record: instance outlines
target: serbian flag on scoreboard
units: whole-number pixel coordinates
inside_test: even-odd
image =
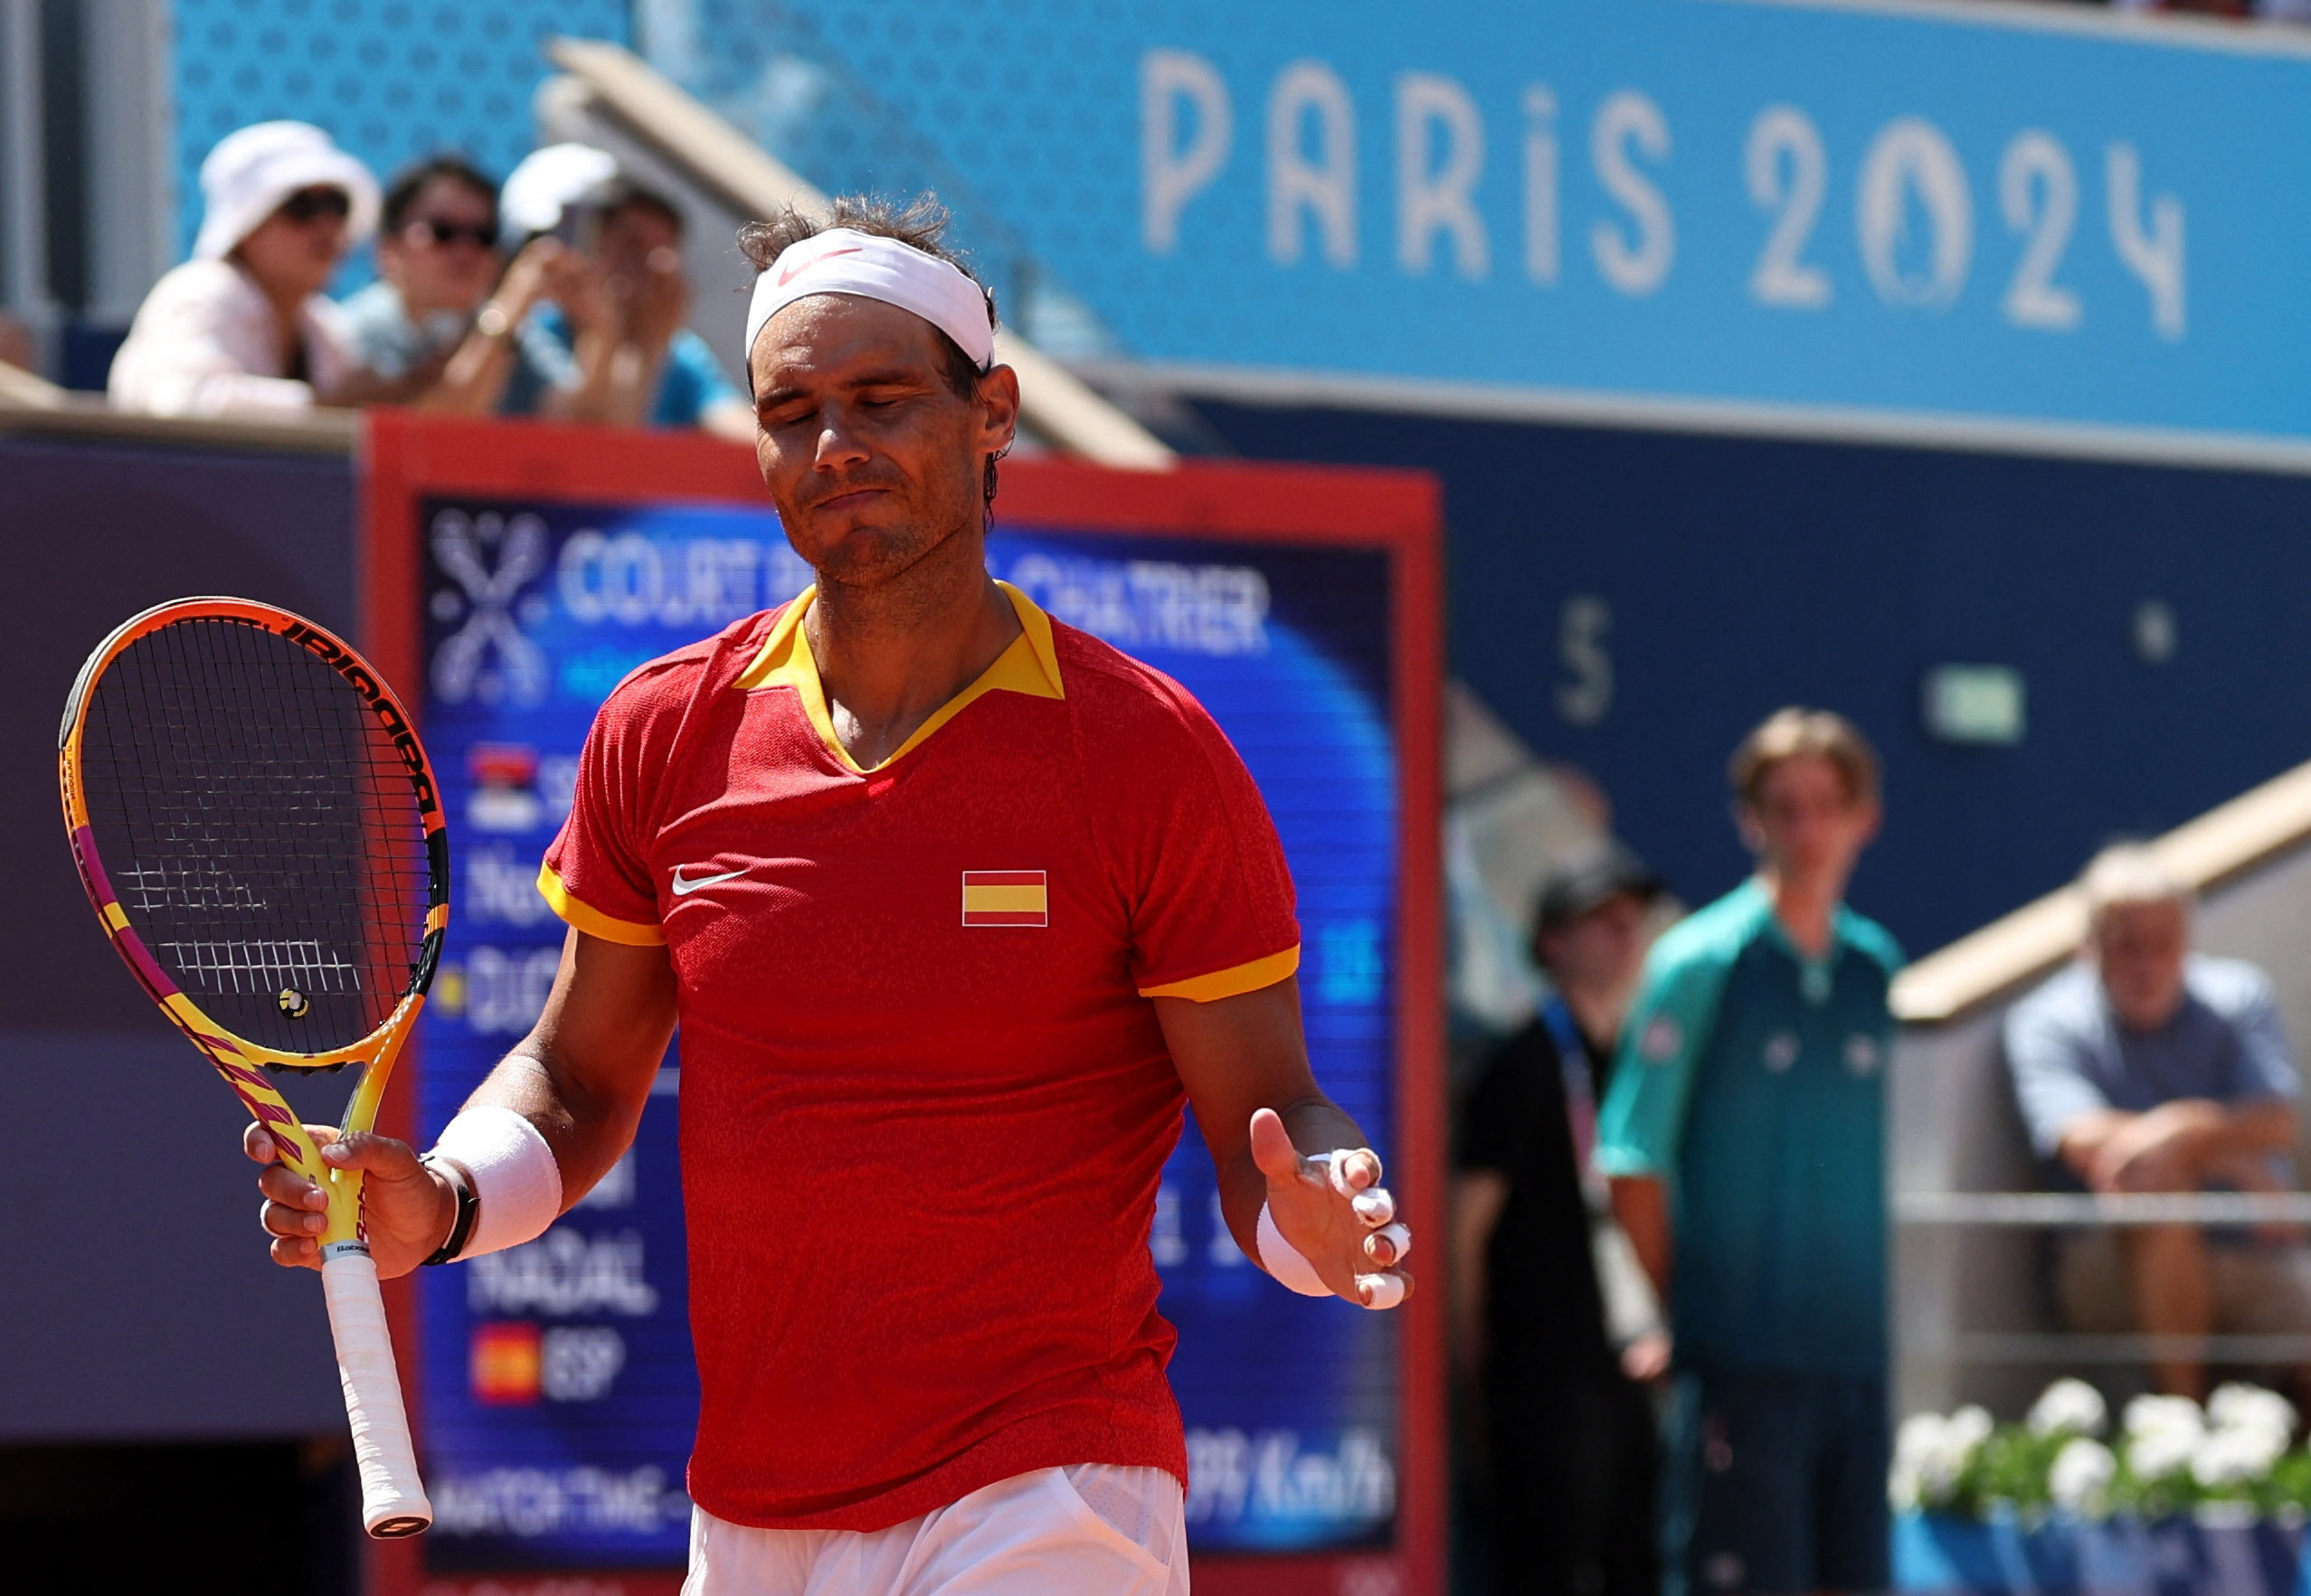
[[[962,925],[967,926],[1047,926],[1047,890],[1046,871],[962,871]]]

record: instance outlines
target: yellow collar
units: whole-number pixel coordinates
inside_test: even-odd
[[[998,690],[1051,699],[1065,699],[1049,617],[1009,582],[998,582],[1020,620],[1023,632],[976,680],[931,714],[888,758],[871,769],[857,766],[836,734],[821,680],[801,622],[815,597],[815,585],[800,593],[780,617],[755,659],[734,685],[743,691],[782,685],[793,687],[806,713],[827,746],[846,767],[863,774],[882,770],[906,755],[980,696]]]

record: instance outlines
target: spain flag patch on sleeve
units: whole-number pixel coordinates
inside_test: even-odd
[[[962,871],[962,924],[967,927],[979,926],[1045,927],[1049,923],[1047,873],[1041,870],[1021,871]]]

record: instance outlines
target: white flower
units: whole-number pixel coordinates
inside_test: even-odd
[[[2066,1377],[2051,1384],[2028,1412],[2027,1424],[2032,1432],[2043,1438],[2061,1434],[2098,1438],[2106,1430],[2108,1420],[2107,1407],[2098,1390],[2083,1381]]]
[[[1946,1422],[1938,1413],[1918,1413],[1903,1420],[1896,1431],[1889,1484],[1890,1499],[1897,1510],[1913,1511],[1923,1506],[1927,1474],[1943,1450]]]
[[[2291,1404],[2276,1393],[2249,1384],[2235,1383],[2221,1386],[2208,1402],[2207,1413],[2212,1427],[2219,1431],[2244,1432],[2276,1440],[2281,1451],[2293,1432],[2297,1414]]]
[[[1897,1508],[1907,1511],[1946,1505],[1952,1498],[1958,1481],[1975,1450],[1990,1431],[1988,1414],[1978,1407],[1965,1409],[1948,1418],[1930,1413],[1916,1414],[1903,1421],[1897,1431],[1889,1487],[1890,1500]]]
[[[2210,1432],[2191,1454],[2191,1474],[2201,1487],[2211,1489],[2250,1485],[2264,1479],[2287,1447],[2284,1433],[2275,1437],[2266,1428],[2221,1428]]]
[[[2205,1429],[2202,1409],[2189,1398],[2178,1396],[2142,1395],[2131,1399],[2124,1411],[2123,1424],[2125,1433],[2131,1439],[2153,1432],[2188,1433],[2195,1437]]]
[[[2057,1506],[2085,1518],[2103,1518],[2109,1512],[2109,1490],[2117,1473],[2117,1460],[2110,1450],[2097,1440],[2081,1436],[2069,1440],[2055,1456],[2050,1473],[2048,1489]]]
[[[2126,1447],[2127,1464],[2136,1477],[2145,1481],[2162,1479],[2190,1469],[2208,1435],[2197,1421],[2194,1404],[2190,1418],[2174,1417],[2169,1421],[2131,1430]]]
[[[2196,1403],[2185,1397],[2143,1395],[2130,1400],[2124,1412],[2126,1463],[2136,1478],[2148,1481],[2165,1478],[2187,1470],[2206,1434],[2202,1412]]]

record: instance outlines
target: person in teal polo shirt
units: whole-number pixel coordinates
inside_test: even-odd
[[[1883,1590],[1888,1584],[1887,1277],[1882,1084],[1894,1038],[1887,992],[1901,955],[1885,930],[1843,907],[1845,885],[1880,822],[1878,764],[1871,746],[1847,721],[1827,712],[1784,709],[1749,734],[1730,761],[1739,831],[1759,863],[1752,879],[1670,930],[1652,949],[1599,1125],[1598,1163],[1612,1178],[1615,1210],[1671,1312],[1673,1388],[1664,1497],[1664,1557],[1671,1595]]]

